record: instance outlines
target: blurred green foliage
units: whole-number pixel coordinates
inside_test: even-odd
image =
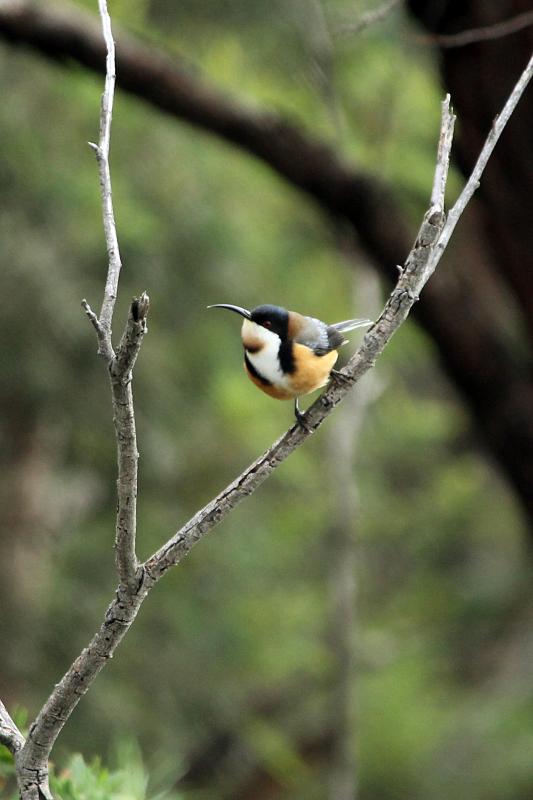
[[[429,341],[409,322],[377,366],[382,390],[367,416],[354,475],[360,500],[357,534],[357,737],[360,798],[511,800],[531,796],[533,696],[529,674],[533,627],[526,596],[531,574],[518,509],[483,454],[476,449],[465,412],[441,376]],[[0,418],[3,505],[0,550],[7,574],[2,586],[2,690],[35,713],[58,677],[91,636],[115,587],[113,557],[115,454],[108,388],[91,329],[79,308],[82,296],[98,308],[106,268],[96,167],[86,141],[96,138],[101,81],[72,65],[65,69],[21,51],[1,47],[0,72],[5,101],[0,108],[0,237],[3,253]],[[138,550],[144,558],[292,422],[292,408],[261,395],[243,376],[237,320],[205,306],[228,301],[246,306],[272,301],[331,321],[369,312],[351,304],[351,286],[363,280],[356,264],[348,265],[338,250],[338,234],[316,209],[261,165],[211,137],[166,118],[134,99],[117,94],[112,135],[112,176],[118,231],[124,267],[114,322],[118,335],[131,296],[147,288],[152,300],[150,327],[136,370],[135,387],[140,453]],[[328,762],[304,762],[294,742],[326,727],[335,655],[329,646],[328,535],[337,502],[328,474],[327,440],[334,418],[156,588],[120,650],[76,710],[53,751],[60,798],[145,798],[146,773],[137,754],[124,755],[115,772],[104,771],[94,755],[107,759],[126,731],[138,737],[148,771],[157,778],[160,767],[177,776],[215,731],[230,730],[245,753],[284,784],[287,800],[324,798]],[[398,16],[358,37],[334,42],[331,76],[343,120],[340,138],[316,77],[316,6],[302,2],[118,0],[110,4],[114,20],[199,67],[207,79],[250,104],[273,108],[343,149],[346,158],[391,182],[415,228],[430,189],[441,93],[429,53],[409,43],[407,22]],[[328,28],[353,8],[341,0],[323,5]],[[271,692],[280,697],[273,712],[258,711],[258,699]],[[205,797],[229,797],[218,774]]]
[[[89,765],[79,753],[70,757],[62,771],[58,775],[52,763],[50,771],[50,788],[56,800],[180,800],[180,795],[170,790],[147,794],[148,775],[143,764],[140,751],[133,741],[123,741],[118,746],[116,756],[117,768],[112,771],[103,766],[100,759],[95,758]],[[14,800],[19,795],[15,791],[11,794],[9,787],[13,785],[14,777],[14,769],[11,757],[7,750],[0,745],[0,789],[10,792],[9,796]]]

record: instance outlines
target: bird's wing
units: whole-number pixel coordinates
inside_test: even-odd
[[[300,329],[294,339],[295,342],[306,346],[312,350],[315,354],[320,356],[330,352],[341,344],[345,340],[341,333],[337,332],[320,320],[312,317],[302,316],[302,323]]]
[[[318,319],[306,316],[301,318],[303,321],[294,341],[304,345],[312,349],[315,354],[321,356],[326,354],[346,343],[344,333],[356,328],[371,325],[373,321],[365,319],[352,319],[329,325]]]

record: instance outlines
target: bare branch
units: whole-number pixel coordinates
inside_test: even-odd
[[[190,550],[198,540],[216,525],[245,497],[249,495],[312,433],[320,426],[353,385],[372,367],[396,330],[400,327],[429,277],[427,266],[445,221],[443,203],[453,131],[454,119],[449,110],[449,97],[443,102],[441,126],[432,195],[437,201],[426,214],[413,249],[409,255],[395,287],[380,317],[365,336],[362,344],[341,373],[343,379],[333,383],[306,413],[306,428],[296,424],[230,485],[191,519],[164,545],[145,562],[144,567],[151,579],[156,580],[170,567],[178,563]]]
[[[466,30],[453,34],[434,34],[426,35],[416,34],[411,38],[420,43],[430,45],[437,45],[442,48],[455,48],[483,41],[495,40],[520,31],[527,27],[533,25],[533,11],[527,11],[506,20],[490,25]]]
[[[332,147],[269,110],[246,105],[236,97],[229,97],[199,77],[199,69],[123,33],[117,35],[117,86],[161,111],[238,147],[241,153],[256,157],[315,202],[327,216],[354,230],[362,250],[388,283],[394,281],[394,265],[406,255],[411,245],[410,225],[391,188],[360,168],[354,168]],[[526,358],[518,358],[510,346],[496,311],[471,282],[430,282],[423,302],[415,310],[417,319],[437,345],[443,367],[469,409],[474,424],[520,502],[529,520],[533,522],[533,434],[530,423],[530,401],[533,385]],[[36,3],[31,0],[0,0],[0,39],[22,47],[27,46],[68,68],[75,62],[98,74],[104,74],[106,51],[96,17],[64,0],[60,3]],[[519,304],[527,310],[527,293],[518,288],[528,283],[524,269],[518,275],[520,242],[524,243],[524,233],[516,240],[515,257],[504,265],[512,268],[507,279],[514,285]],[[487,369],[486,352],[495,352],[498,368]],[[468,329],[459,331],[455,320],[459,317],[469,318]],[[515,459],[516,448],[525,453],[524,458]]]
[[[445,202],[445,191],[447,180],[454,127],[456,118],[451,112],[450,107],[450,96],[448,93],[441,105],[441,130],[438,147],[437,164],[435,172],[433,188],[431,198],[431,205],[436,209],[444,210]]]
[[[19,774],[44,776],[48,757],[56,739],[69,716],[128,630],[149,591],[168,569],[178,563],[197,541],[217,524],[245,497],[250,495],[295,448],[301,444],[317,429],[359,378],[370,369],[395,331],[406,318],[422,287],[421,277],[433,243],[437,240],[445,215],[430,209],[424,220],[414,249],[380,317],[365,337],[362,345],[347,365],[342,378],[331,385],[306,413],[306,428],[296,424],[219,495],[202,509],[158,551],[139,568],[131,581],[122,581],[99,630],[55,687],[32,726],[17,763]],[[125,483],[125,493],[121,501],[121,489],[119,480],[119,503],[135,502],[137,456],[131,390],[131,373],[146,327],[145,321],[148,310],[148,297],[144,294],[138,299],[134,299],[125,332],[111,368],[115,414],[122,407],[126,418],[116,422],[119,451],[119,467],[124,453],[124,475],[130,470],[130,482]],[[125,532],[123,538],[117,522],[117,547],[127,569],[134,552],[130,547],[128,537],[135,522],[124,507]],[[131,437],[126,441],[122,441],[123,431],[129,431]]]
[[[111,183],[108,157],[115,76],[114,49],[106,0],[99,0],[103,31],[107,46],[106,77],[101,112],[99,145],[89,144],[95,150],[99,167],[104,226],[109,258],[108,272],[100,320],[84,299],[82,305],[97,334],[99,352],[106,357],[110,377],[117,446],[118,477],[117,484],[118,497],[115,541],[117,570],[120,580],[116,595],[108,610],[103,624],[89,645],[79,656],[56,686],[31,727],[26,742],[21,741],[16,761],[17,776],[22,800],[52,800],[48,784],[48,758],[57,737],[75,706],[109,658],[135,618],[138,609],[148,590],[143,584],[135,552],[137,479],[138,455],[132,389],[132,371],[147,329],[146,320],[149,308],[149,299],[146,293],[133,299],[125,329],[116,356],[111,343],[111,325],[121,267],[111,197]]]
[[[82,299],[81,305],[94,328],[96,332],[99,346],[98,352],[101,353],[105,352],[107,342],[105,333],[96,314],[91,308],[86,299]]]
[[[67,720],[81,698],[89,688],[94,679],[112,656],[115,649],[130,627],[147,592],[146,588],[140,583],[135,593],[119,586],[113,600],[107,610],[102,625],[89,644],[80,654],[53,690],[30,729],[27,740],[17,759],[17,770],[20,787],[21,777],[26,780],[28,790],[26,794],[22,791],[22,800],[43,800],[37,791],[31,793],[36,785],[42,793],[44,784],[48,793],[45,797],[50,799],[47,780],[47,766],[49,755],[56,739]]]
[[[156,581],[169,568],[177,564],[201,538],[220,522],[240,501],[254,492],[285,459],[313,433],[318,429],[355,383],[371,368],[396,331],[405,320],[427,279],[423,278],[433,248],[440,234],[444,220],[444,213],[430,209],[425,216],[415,246],[408,259],[400,277],[380,317],[364,337],[363,343],[340,374],[343,378],[334,381],[322,396],[318,398],[305,414],[306,428],[296,423],[267,451],[254,462],[231,484],[187,522],[175,535],[145,562],[144,567],[151,580]]]
[[[367,28],[385,20],[395,8],[403,4],[404,0],[388,0],[380,6],[363,14],[354,22],[345,24],[339,27],[333,34],[336,38],[358,35]]]
[[[99,145],[89,142],[89,146],[94,150],[98,164],[103,212],[103,223],[108,256],[108,270],[99,322],[100,330],[98,330],[99,351],[109,363],[114,355],[111,338],[113,312],[117,294],[121,265],[121,261],[113,209],[111,179],[109,163],[109,155],[113,102],[116,76],[115,63],[115,48],[106,0],[98,0],[103,32],[107,50],[105,84],[101,105]]]
[[[118,287],[121,265],[112,201],[109,153],[115,80],[115,49],[106,0],[98,0],[106,49],[106,70],[104,91],[101,104],[99,144],[89,143],[95,152],[99,167],[104,229],[108,252],[108,270],[100,318],[98,319],[85,300],[81,303],[97,333],[99,352],[105,356],[108,364],[112,391],[113,413],[117,443],[117,462],[118,466],[117,493],[118,497],[115,542],[117,572],[121,581],[127,585],[135,583],[138,566],[135,550],[136,521],[137,473],[138,456],[132,388],[132,370],[146,331],[146,318],[149,307],[149,299],[146,293],[133,300],[123,336],[116,355],[113,349],[111,338],[113,313]]]
[[[440,259],[440,255],[446,247],[458,221],[479,185],[482,174],[501,134],[510,118],[533,75],[533,56],[532,56],[505,104],[500,114],[496,117],[472,172],[465,186],[456,202],[450,211],[438,243],[438,248],[435,252],[430,266],[434,269]]]
[[[436,201],[426,213],[413,249],[408,256],[397,283],[380,317],[365,336],[362,344],[341,373],[345,379],[344,383],[334,382],[311,407],[306,415],[306,429],[296,424],[231,484],[187,522],[173,537],[146,561],[144,566],[151,579],[156,580],[170,567],[178,563],[190,550],[198,540],[216,525],[245,497],[249,495],[313,432],[319,427],[352,386],[372,367],[392,336],[403,322],[439,262],[460,216],[473,194],[498,138],[510,117],[531,76],[533,65],[533,57],[515,87],[488,136],[473,173],[446,221],[443,208],[447,174],[455,119],[449,110],[449,97],[443,102],[439,144],[431,198]]]
[[[4,745],[14,755],[21,750],[24,745],[25,740],[22,734],[13,720],[2,702],[0,700],[0,744]]]
[[[51,748],[68,717],[125,634],[132,623],[142,602],[151,588],[168,568],[176,564],[204,534],[210,530],[242,499],[252,493],[280,463],[320,425],[359,377],[370,368],[394,332],[406,317],[420,290],[417,278],[423,271],[424,258],[415,256],[420,252],[428,258],[431,244],[437,238],[444,215],[431,211],[431,219],[425,219],[412,258],[413,270],[405,268],[380,318],[366,336],[362,346],[349,363],[343,381],[334,384],[315,403],[307,413],[307,430],[296,424],[232,484],[203,509],[144,564],[132,580],[122,582],[99,631],[56,686],[31,728],[17,764],[20,776],[38,773],[46,781],[45,769]],[[125,414],[116,422],[119,451],[119,469],[123,469],[125,480],[123,496],[119,480],[119,504],[124,503],[117,521],[117,560],[128,570],[134,553],[129,538],[136,522],[127,509],[129,503],[135,504],[137,458],[131,389],[131,373],[146,327],[145,321],[148,308],[148,297],[144,294],[133,301],[126,329],[117,354],[111,365],[111,377],[115,413]],[[124,533],[118,526],[124,522]],[[122,440],[123,431],[130,433]]]
[[[471,178],[453,209],[447,222],[441,204],[444,194],[453,121],[446,101],[444,105],[432,197],[438,201],[425,215],[417,239],[382,313],[344,369],[306,413],[306,427],[295,424],[232,483],[190,520],[137,570],[134,551],[135,515],[124,514],[124,531],[117,531],[117,550],[120,541],[120,568],[131,577],[121,583],[99,630],[56,686],[30,729],[27,741],[17,755],[17,771],[22,800],[37,800],[51,797],[48,787],[47,762],[52,746],[70,714],[112,654],[134,620],[141,604],[154,584],[172,566],[176,565],[200,539],[219,523],[244,497],[248,496],[300,445],[319,427],[362,375],[369,371],[393,335],[404,321],[439,261],[457,221],[478,183],[496,141],[512,112],[531,75],[533,67],[530,61],[490,134]],[[116,421],[120,468],[122,455],[124,474],[130,473],[125,485],[124,503],[135,502],[137,458],[131,388],[131,373],[146,327],[149,298],[144,294],[134,300],[117,356],[110,365],[114,403],[126,409],[126,418]],[[128,441],[121,441],[124,432]]]
[[[490,25],[473,28],[451,34],[409,34],[409,39],[421,44],[446,48],[457,48],[483,41],[489,41],[499,39],[518,32],[533,25],[533,11],[526,11],[510,18]],[[339,26],[334,33],[335,38],[344,38],[357,35],[369,27],[385,20],[395,8],[403,4],[404,0],[387,0],[383,5],[363,14],[354,22],[347,22]]]
[[[110,367],[110,375],[112,391],[114,419],[117,441],[117,455],[118,467],[117,494],[118,498],[115,542],[117,571],[122,582],[126,584],[135,581],[138,565],[135,551],[138,456],[132,387],[132,371],[145,334],[147,330],[146,319],[149,308],[149,296],[144,292],[140,298],[133,298],[126,327],[115,357]]]
[[[227,96],[202,80],[196,66],[188,65],[181,59],[171,58],[159,49],[148,46],[132,36],[121,33],[117,38],[117,85],[160,110],[218,137],[263,161],[285,179],[317,202],[327,214],[351,223],[371,258],[384,267],[407,253],[411,244],[407,226],[392,193],[385,185],[362,170],[354,169],[326,142],[312,136],[270,110],[261,110]],[[106,55],[101,33],[92,15],[67,3],[36,4],[27,0],[3,0],[0,4],[0,38],[28,45],[54,60],[66,63],[78,63],[99,74],[103,74]]]

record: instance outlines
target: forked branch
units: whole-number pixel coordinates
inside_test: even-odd
[[[97,332],[100,350],[106,358],[110,372],[118,451],[118,508],[116,537],[117,561],[120,584],[98,631],[55,687],[30,729],[26,743],[3,707],[0,707],[0,741],[7,744],[15,755],[22,800],[40,800],[51,797],[48,785],[48,759],[55,740],[81,697],[107,662],[133,622],[141,604],[151,588],[171,566],[176,565],[200,539],[219,523],[244,497],[248,496],[299,446],[320,426],[352,387],[373,365],[393,335],[404,321],[438,263],[459,217],[475,189],[500,133],[531,77],[533,62],[529,64],[488,139],[474,173],[446,221],[444,211],[444,200],[454,120],[447,97],[443,104],[441,130],[430,208],[425,215],[414,246],[400,272],[399,279],[380,316],[365,336],[362,344],[337,379],[306,413],[306,429],[297,423],[213,500],[203,508],[142,565],[138,566],[135,554],[135,510],[137,483],[137,452],[131,380],[133,367],[145,332],[149,301],[146,293],[133,301],[123,336],[115,356],[111,343],[111,324],[120,268],[112,206],[108,157],[114,78],[114,61],[111,32],[105,0],[98,0],[108,51],[106,83],[102,108],[100,143],[97,147],[104,211],[104,225],[109,254],[108,275],[100,319],[84,301],[85,310]]]
[[[14,755],[22,749],[25,741],[23,736],[2,702],[0,700],[0,744],[4,745]]]
[[[106,358],[111,382],[114,421],[117,444],[118,477],[117,484],[117,513],[115,542],[117,570],[121,581],[126,584],[136,580],[138,566],[135,550],[136,524],[137,471],[138,456],[133,399],[131,384],[133,367],[146,331],[146,319],[149,308],[149,299],[146,293],[133,300],[123,336],[116,355],[112,343],[112,322],[121,268],[121,262],[114,215],[109,157],[112,116],[116,76],[115,71],[115,48],[106,0],[98,0],[106,51],[106,73],[101,105],[99,139],[98,145],[89,143],[95,152],[99,171],[104,231],[108,256],[108,268],[101,310],[99,317],[93,312],[86,300],[82,300],[82,306],[96,331],[98,342],[98,352]]]
[[[429,266],[437,247],[445,223],[444,198],[455,117],[450,113],[449,96],[442,104],[441,130],[432,193],[432,204],[425,215],[414,246],[401,270],[397,283],[378,319],[365,335],[363,342],[341,373],[342,379],[334,381],[306,412],[306,427],[296,423],[267,451],[261,456],[231,484],[201,510],[143,564],[150,582],[155,582],[170,567],[174,566],[188,553],[195,543],[213,528],[245,497],[253,493],[262,482],[299,446],[320,426],[357,381],[374,366],[376,360],[405,319],[431,274]]]
[[[9,715],[0,714],[2,738],[16,755],[17,774],[21,797],[25,800],[40,800],[51,797],[48,782],[48,758],[56,738],[77,703],[108,659],[134,618],[144,594],[140,590],[141,576],[135,552],[136,522],[137,475],[138,455],[132,389],[132,371],[147,328],[146,321],[149,308],[149,299],[146,293],[133,299],[123,335],[116,353],[112,344],[112,321],[121,267],[112,200],[109,151],[115,80],[115,52],[106,0],[98,0],[107,52],[105,85],[101,106],[99,144],[90,144],[96,154],[99,171],[105,236],[108,255],[108,267],[101,312],[99,318],[84,299],[82,305],[97,334],[99,353],[104,356],[109,371],[117,446],[118,479],[117,484],[117,513],[115,542],[117,570],[120,582],[115,598],[99,631],[56,686],[32,725],[26,741],[11,728]]]

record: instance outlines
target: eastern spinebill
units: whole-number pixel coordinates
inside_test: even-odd
[[[271,397],[282,400],[295,399],[295,416],[301,423],[303,415],[299,408],[298,398],[326,385],[329,378],[339,375],[333,368],[338,358],[337,348],[346,343],[345,333],[354,329],[373,324],[369,319],[353,319],[329,325],[322,321],[278,306],[265,304],[250,310],[232,304],[214,304],[207,308],[225,308],[244,317],[241,334],[244,351],[244,366],[250,380],[260,389]]]

